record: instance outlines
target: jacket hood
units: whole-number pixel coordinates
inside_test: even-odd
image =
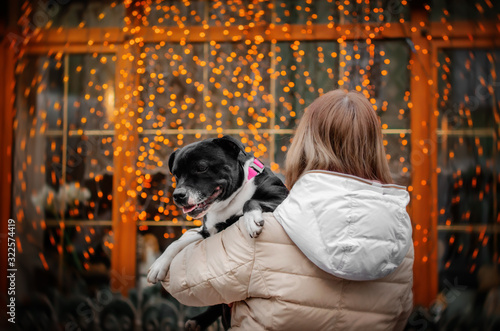
[[[402,262],[412,244],[412,226],[406,207],[409,201],[409,195],[404,187],[390,184],[382,184],[353,176],[329,171],[309,171],[296,182],[286,200],[274,211],[274,215],[291,239],[308,258],[321,269],[338,277],[350,280],[372,280],[384,277],[396,269]]]

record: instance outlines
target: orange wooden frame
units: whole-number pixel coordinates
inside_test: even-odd
[[[138,147],[138,136],[136,128],[137,122],[135,117],[130,117],[129,113],[135,99],[132,94],[133,90],[139,85],[138,76],[131,60],[129,62],[129,55],[139,56],[134,47],[127,50],[124,46],[120,46],[117,52],[117,66],[115,80],[116,99],[115,104],[115,118],[114,159],[112,225],[114,236],[114,247],[112,251],[111,268],[111,290],[119,291],[126,296],[129,289],[136,287],[136,244],[137,226],[135,212],[135,193],[136,183],[135,170],[136,151]]]
[[[266,41],[325,40],[337,40],[341,38],[345,40],[364,39],[369,38],[374,39],[413,38],[421,33],[420,21],[413,21],[401,23],[386,23],[382,25],[374,23],[346,24],[339,25],[333,24],[316,24],[312,25],[292,24],[279,25],[273,24],[246,29],[241,29],[237,26],[225,27],[212,26],[207,28],[200,26],[188,26],[184,28],[174,27],[161,27],[157,28],[147,27],[141,28],[140,33],[132,36],[139,37],[143,43],[174,42],[184,41],[189,42],[228,42],[254,38],[260,36]],[[84,29],[76,28],[60,29],[43,30],[38,37],[30,43],[29,48],[51,45],[59,47],[78,44],[91,46],[99,44],[110,45],[116,43],[122,43],[131,37],[126,28],[90,28]],[[450,39],[459,38],[474,38],[478,36],[485,38],[496,38],[500,30],[500,22],[480,22],[458,21],[451,23],[431,22],[426,24],[428,34],[435,40],[441,39],[445,36]]]
[[[411,144],[412,184],[411,217],[413,225],[413,236],[415,252],[414,273],[414,288],[414,304],[428,306],[435,297],[438,289],[437,260],[437,239],[436,224],[434,224],[432,215],[435,214],[434,204],[432,199],[436,198],[432,190],[437,182],[433,179],[435,175],[432,163],[433,156],[437,151],[430,146],[432,142],[431,99],[430,87],[433,83],[430,78],[431,73],[430,44],[428,39],[420,33],[416,33],[411,37],[416,49],[411,54],[411,67],[412,77],[410,81],[410,93],[412,105],[411,112]],[[412,12],[411,22],[413,26],[420,27],[417,31],[428,25],[427,15],[425,11]]]

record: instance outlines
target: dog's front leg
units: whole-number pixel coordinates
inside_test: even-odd
[[[187,246],[192,243],[203,239],[203,237],[198,229],[194,229],[186,232],[177,240],[168,246],[166,250],[162,254],[152,265],[149,270],[147,278],[148,282],[155,284],[159,281],[162,281],[166,276],[170,265],[173,259],[181,250]]]
[[[246,225],[250,237],[255,238],[259,236],[262,231],[263,226],[264,222],[262,215],[262,208],[260,204],[257,200],[249,200],[244,204],[243,209],[243,215]]]
[[[185,331],[189,331],[206,330],[206,328],[215,322],[223,313],[223,304],[219,304],[217,305],[211,306],[204,312],[196,316],[189,319],[185,324]]]

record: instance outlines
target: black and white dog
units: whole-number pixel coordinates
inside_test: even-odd
[[[185,233],[176,241],[167,247],[164,253],[154,262],[149,271],[147,279],[150,283],[155,283],[164,279],[174,257],[185,247],[192,243],[210,236],[226,228],[238,220],[242,216],[250,236],[255,238],[261,233],[264,222],[262,216],[262,212],[272,212],[286,197],[289,192],[280,179],[276,176],[257,159],[245,152],[244,147],[239,141],[229,135],[221,138],[209,139],[194,143],[177,150],[170,155],[168,164],[171,172],[176,177],[176,186],[172,196],[175,204],[182,208],[184,213],[196,219],[203,219],[203,226],[197,231],[189,231]],[[199,326],[203,329],[210,325],[222,312],[222,308],[218,306],[213,306],[205,313],[194,318],[187,323],[187,327]]]

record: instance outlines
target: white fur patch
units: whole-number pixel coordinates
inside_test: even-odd
[[[153,263],[149,270],[147,278],[148,282],[155,284],[159,281],[162,281],[166,276],[168,270],[173,259],[181,250],[187,246],[192,243],[204,239],[199,232],[202,228],[200,228],[187,231],[177,240],[168,246],[161,256]]]
[[[199,191],[194,190],[190,189],[187,189],[188,199],[188,205],[196,205],[202,202],[203,200]]]
[[[253,161],[253,157],[244,164],[244,181],[241,187],[236,191],[227,199],[223,201],[217,201],[213,203],[207,211],[205,225],[211,236],[216,232],[215,224],[226,221],[228,219],[232,216],[244,213],[243,212],[243,207],[246,201],[250,200],[256,191],[256,188],[253,177],[251,180],[247,180],[248,176],[248,170],[249,166]]]
[[[261,210],[251,210],[253,211],[246,212],[244,215],[245,224],[249,234],[252,238],[255,238],[259,236],[262,231],[262,230],[264,223]]]

